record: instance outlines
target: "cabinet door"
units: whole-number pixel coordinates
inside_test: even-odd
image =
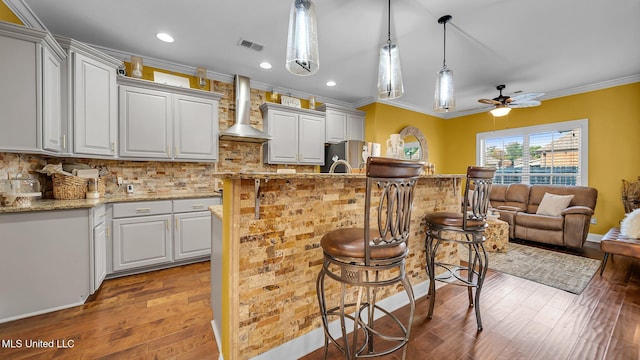
[[[326,143],[338,143],[346,140],[346,134],[347,114],[343,112],[340,112],[332,110],[326,110]]]
[[[309,164],[324,165],[324,147],[325,139],[324,135],[325,123],[325,118],[320,116],[304,115],[300,115],[299,118],[299,162],[302,164]]]
[[[294,164],[298,162],[298,115],[294,114],[275,110],[273,111],[270,110],[268,114],[267,125],[268,134],[273,138],[268,143],[268,163],[277,163]],[[324,129],[321,129],[322,135],[324,135]]]
[[[174,237],[174,260],[179,260],[202,256],[210,255],[211,251],[211,213],[207,211],[205,212],[183,213],[174,215],[175,222]]]
[[[113,219],[113,270],[117,271],[142,267],[152,265],[172,262],[171,249],[171,214],[144,217]]]
[[[93,238],[94,242],[93,251],[94,249],[94,265],[92,293],[98,289],[106,276],[107,272],[106,259],[107,261],[106,236],[106,226],[104,222],[94,228]]]
[[[175,143],[174,156],[177,159],[189,159],[208,160],[213,161],[217,160],[218,150],[218,101],[183,95],[174,95],[174,145]]]
[[[63,152],[66,148],[66,136],[64,134],[66,126],[63,127],[62,119],[61,78],[62,72],[60,60],[46,47],[42,47],[42,97],[43,149],[55,152]]]
[[[120,157],[153,158],[162,158],[166,159],[171,157],[171,133],[172,117],[171,94],[165,92],[126,86],[121,86],[119,91],[120,109],[119,113]]]
[[[0,90],[0,150],[13,151],[35,151],[38,147],[38,137],[41,129],[37,120],[37,96],[36,86],[37,80],[36,63],[36,43],[25,41],[8,37],[0,36],[0,49],[2,49],[0,72],[1,85]]]
[[[117,99],[116,72],[114,68],[83,55],[75,53],[74,58],[73,71],[74,71],[72,96],[74,96],[73,106],[74,136],[74,153],[82,154],[114,156],[117,142]]]
[[[347,139],[352,140],[365,141],[365,131],[364,129],[365,117],[360,115],[349,114],[347,118]]]

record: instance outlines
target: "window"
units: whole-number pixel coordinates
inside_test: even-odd
[[[588,120],[584,119],[543,125],[480,133],[477,134],[477,164],[496,167],[495,183],[504,184],[516,183],[554,185],[587,185],[588,137]]]

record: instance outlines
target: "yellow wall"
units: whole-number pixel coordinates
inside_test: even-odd
[[[16,24],[20,25],[24,25],[12,11],[8,8],[4,2],[0,2],[0,21],[5,21]]]
[[[390,133],[396,133],[406,126],[411,125],[418,127],[426,136],[430,155],[429,161],[435,164],[437,173],[465,173],[467,165],[476,164],[476,133],[573,120],[588,119],[589,142],[588,185],[597,189],[599,193],[595,216],[599,223],[591,226],[590,233],[603,234],[611,227],[617,225],[624,216],[620,193],[623,179],[633,181],[640,177],[640,82],[544,101],[540,107],[514,109],[508,116],[494,119],[488,112],[445,120],[379,103],[371,104],[361,108],[366,111],[366,140],[384,144]],[[382,152],[386,151],[386,146],[382,145]]]
[[[442,154],[445,120],[432,116],[403,109],[380,103],[372,103],[359,109],[366,112],[365,129],[365,140],[369,142],[376,142],[381,144],[381,155],[385,156],[386,150],[386,141],[392,133],[398,133],[404,128],[408,126],[413,126],[421,130],[427,141],[427,145],[429,157],[428,162],[435,164],[437,173],[444,173],[437,167],[443,162]]]

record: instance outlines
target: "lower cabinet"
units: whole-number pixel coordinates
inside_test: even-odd
[[[89,213],[89,209],[72,209],[70,210],[40,211],[0,214],[0,323],[70,307],[83,304],[91,292],[90,287],[90,248],[89,243],[91,227]]]
[[[112,262],[112,269],[114,273],[128,271],[145,270],[159,268],[170,265],[176,262],[184,263],[192,259],[202,259],[208,257],[211,251],[211,215],[207,207],[220,203],[220,198],[201,198],[195,199],[117,203],[112,205]]]

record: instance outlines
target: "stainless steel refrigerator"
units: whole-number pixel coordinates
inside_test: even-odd
[[[365,146],[367,142],[353,140],[349,140],[336,144],[325,144],[325,165],[320,168],[320,171],[324,173],[328,173],[330,168],[333,163],[332,157],[338,156],[338,159],[345,160],[355,169],[364,167],[364,163],[362,157],[363,146]],[[342,173],[346,172],[346,167],[340,163],[333,171],[337,173]]]

